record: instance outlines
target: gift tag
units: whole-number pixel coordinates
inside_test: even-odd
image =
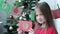
[[[22,9],[20,8],[16,8],[16,6],[13,6],[10,12],[9,13],[13,15],[20,16],[21,12],[22,14]]]
[[[28,32],[29,32],[30,29],[32,29],[32,22],[30,21],[22,21],[20,20],[18,25],[20,30],[22,30]]]
[[[9,3],[6,2],[5,4],[3,0],[0,4],[0,9],[7,13],[8,13],[11,7]]]

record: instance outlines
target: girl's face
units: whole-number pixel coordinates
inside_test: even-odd
[[[46,21],[43,14],[42,13],[39,8],[37,8],[35,9],[36,21],[41,24],[42,24],[46,22]]]

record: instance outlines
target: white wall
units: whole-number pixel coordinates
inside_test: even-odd
[[[58,34],[60,34],[60,18],[56,19],[54,19],[55,26],[57,30]]]

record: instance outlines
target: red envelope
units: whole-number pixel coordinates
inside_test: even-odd
[[[55,18],[60,18],[60,13],[58,9],[52,11]]]
[[[32,27],[32,22],[30,21],[22,21],[20,20],[18,25],[19,29],[19,30],[23,30],[24,31],[29,32],[29,31]]]

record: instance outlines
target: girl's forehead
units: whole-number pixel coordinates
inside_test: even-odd
[[[36,8],[35,11],[36,14],[38,14],[42,13],[40,9]]]

